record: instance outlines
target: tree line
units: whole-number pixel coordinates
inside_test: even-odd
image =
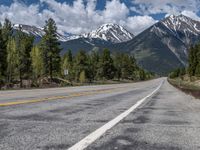
[[[91,82],[99,80],[111,80],[115,79],[120,80],[124,79],[131,80],[145,80],[151,78],[152,74],[145,71],[136,65],[136,61],[134,57],[130,55],[121,53],[111,54],[109,50],[105,49],[100,53],[96,51],[92,51],[87,53],[81,49],[77,54],[73,55],[70,49],[62,57],[60,54],[61,50],[60,44],[57,37],[57,27],[55,21],[51,18],[46,21],[44,28],[44,34],[41,39],[39,43],[34,43],[34,37],[23,32],[21,27],[19,25],[19,30],[13,30],[11,22],[6,18],[3,25],[0,24],[0,88],[4,85],[11,86],[18,83],[20,87],[24,87],[24,81],[28,82],[32,86],[39,86],[43,83],[45,78],[49,82],[53,82],[55,77],[60,77],[68,80],[71,82]]]
[[[127,54],[121,53],[111,54],[109,50],[108,49],[104,49],[102,53],[98,53],[97,51],[91,51],[90,53],[86,53],[86,52],[82,50],[77,53],[76,55],[72,56],[72,52],[69,50],[63,57],[61,61],[62,62],[61,64],[62,70],[66,70],[65,69],[69,70],[67,77],[67,79],[71,81],[82,82],[89,82],[101,80],[110,80],[114,79],[119,80],[144,80],[149,79],[153,76],[152,74],[145,71],[139,67],[137,66],[136,61],[134,57]],[[61,75],[64,77],[64,74]]]
[[[195,76],[200,77],[200,42],[198,45],[197,43],[194,47],[193,45],[190,50],[188,64],[189,62],[188,66],[189,64],[188,69],[188,73],[190,77],[193,76]]]
[[[193,77],[200,77],[200,43],[198,44],[197,44],[193,46],[191,46],[190,50],[189,48],[188,62],[188,66],[184,68],[179,68],[175,70],[171,73],[170,72],[170,77],[172,78],[181,77],[187,74],[190,78]]]

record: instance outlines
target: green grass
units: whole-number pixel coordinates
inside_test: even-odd
[[[168,78],[169,83],[181,89],[192,90],[196,91],[200,91],[200,85],[195,84],[195,82],[185,81],[180,78],[170,79]]]

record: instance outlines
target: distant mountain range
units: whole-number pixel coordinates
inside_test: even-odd
[[[19,30],[20,26],[21,28],[21,29],[23,32],[28,34],[31,35],[35,36],[36,38],[40,38],[44,35],[44,31],[43,28],[34,26],[27,25],[21,24],[14,24],[13,27],[15,30]],[[68,36],[60,35],[62,34],[57,33],[57,36],[59,40],[60,41],[64,42],[68,40],[72,39],[72,35],[69,34]]]
[[[111,24],[105,24],[99,27],[99,28],[88,33],[86,33],[79,35],[75,35],[67,33],[65,36],[58,33],[57,33],[59,41],[66,42],[72,40],[83,38],[92,40],[93,39],[101,40],[106,41],[112,43],[119,43],[127,41],[133,39],[134,35],[121,26],[114,24],[109,23]],[[14,24],[13,28],[17,30],[21,27],[22,31],[28,34],[34,35],[34,36],[38,37],[42,37],[44,34],[43,28],[39,27],[26,25],[20,24]]]
[[[67,50],[70,49],[75,53],[81,49],[88,51],[95,49],[99,49],[108,48],[112,51],[119,51],[134,54],[140,66],[141,66],[147,70],[154,72],[161,75],[164,75],[168,73],[172,70],[178,67],[182,67],[187,65],[188,50],[190,46],[200,41],[200,22],[194,20],[190,18],[183,15],[175,16],[171,15],[150,27],[141,33],[139,35],[135,36],[130,32],[121,26],[114,24],[105,24],[97,29],[85,34],[79,35],[74,35],[68,34],[64,36],[58,33],[58,38],[63,48],[62,54]],[[44,33],[43,29],[33,26],[21,25],[23,32],[36,36],[36,39],[39,39]],[[14,29],[18,29],[20,25],[14,25]]]

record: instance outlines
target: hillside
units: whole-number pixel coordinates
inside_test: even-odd
[[[185,16],[181,15],[179,16],[170,16],[152,26],[137,36],[133,39],[127,42],[120,45],[115,45],[114,48],[122,49],[129,53],[134,54],[139,64],[149,71],[155,72],[158,74],[164,75],[168,73],[172,70],[178,67],[182,67],[187,65],[188,52],[188,48],[192,45],[198,42],[200,38],[200,23]]]

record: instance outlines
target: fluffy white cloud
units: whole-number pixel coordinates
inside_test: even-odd
[[[0,19],[1,21],[5,19],[5,18],[9,18],[11,20],[16,23],[26,23],[34,25],[41,25],[43,19],[43,15],[39,12],[39,5],[33,5],[27,6],[23,4],[16,1],[10,6],[10,7],[2,5],[0,5]]]
[[[86,6],[84,4],[82,0],[80,0],[74,1],[73,5],[70,5],[66,3],[61,3],[57,2],[54,0],[42,0],[40,1],[48,5],[49,9],[43,11],[44,16],[49,16],[55,19],[57,23],[59,28],[66,32],[74,33],[77,34],[92,31],[90,30],[95,29],[102,24],[107,23],[119,23],[124,21],[128,18],[129,10],[123,2],[122,4],[119,0],[115,0],[109,1],[107,2],[104,10],[100,11],[95,9],[96,7],[96,1],[94,0],[88,0]]]
[[[200,5],[200,1],[198,0],[132,0],[132,2],[134,5],[131,9],[136,12],[142,14],[147,14],[145,15],[161,13],[174,14],[176,15],[181,13],[183,11],[191,11],[195,13],[196,13],[199,11]]]
[[[180,13],[182,14],[196,20],[200,21],[200,17],[195,13],[196,12],[190,11],[185,10]]]
[[[135,17],[131,17],[127,18],[127,22],[126,24],[127,28],[134,32],[136,34],[137,34],[144,30],[155,23],[156,22],[152,17],[146,16],[133,16]]]
[[[184,15],[198,21],[200,21],[200,17],[195,13],[196,12],[190,11],[185,10],[180,13],[180,14]],[[172,14],[166,14],[165,17],[166,18]]]
[[[94,29],[105,23],[116,23],[121,25],[128,29],[135,34],[140,32],[151,25],[156,22],[152,17],[148,16],[130,16],[130,11],[128,7],[124,3],[119,0],[112,0],[106,2],[105,9],[101,10],[96,10],[96,0],[87,0],[86,6],[82,0],[75,0],[71,6],[67,2],[61,3],[54,0],[42,0],[37,4],[33,4],[28,6],[19,2],[16,0],[10,6],[6,6],[0,5],[0,20],[2,20],[6,17],[10,19],[14,23],[19,23],[31,25],[42,26],[44,25],[44,20],[51,17],[56,21],[60,33],[64,33],[66,32],[75,34],[79,34],[89,32]],[[46,8],[41,11],[39,10],[44,3],[49,8]]]

